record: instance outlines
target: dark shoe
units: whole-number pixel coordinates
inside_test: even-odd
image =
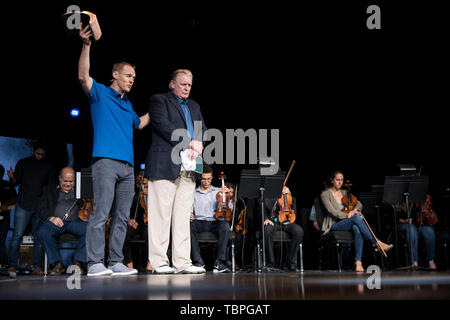
[[[49,275],[52,276],[61,275],[65,270],[64,266],[61,262],[57,262],[52,270],[49,271]],[[35,272],[37,270],[36,268]],[[33,273],[34,275],[34,272]]]
[[[85,275],[86,273],[85,269],[86,271],[85,264],[82,262],[77,261],[76,260],[75,265],[79,267],[80,271],[80,275]]]
[[[198,263],[193,263],[194,266],[202,268],[205,268],[205,264],[202,262],[196,262]]]
[[[216,262],[216,264],[214,266],[213,272],[216,273],[221,273],[230,272],[230,271],[225,264],[219,261],[220,262]]]
[[[283,268],[284,271],[291,272],[298,272],[300,271],[295,264],[291,264],[289,265],[285,265]]]
[[[32,273],[34,275],[44,275],[44,273],[41,267],[39,267],[35,269]]]

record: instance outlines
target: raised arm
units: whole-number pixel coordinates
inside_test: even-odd
[[[83,90],[86,94],[90,94],[93,82],[93,81],[89,74],[90,64],[90,50],[91,42],[90,38],[92,33],[87,25],[83,30],[82,25],[80,31],[80,35],[83,44],[78,67],[78,78],[82,86]]]

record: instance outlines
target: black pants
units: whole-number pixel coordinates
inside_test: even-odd
[[[127,264],[131,262],[134,262],[135,259],[133,259],[132,254],[132,241],[135,236],[139,234],[143,236],[142,237],[147,243],[148,241],[148,236],[147,238],[148,231],[147,224],[142,224],[144,225],[139,224],[136,230],[128,225],[125,239],[123,248],[124,262],[122,263]]]
[[[6,250],[6,245],[5,243],[9,229],[10,221],[10,212],[9,211],[2,213],[3,217],[3,218],[0,222],[0,264],[4,265],[8,263],[8,258]]]
[[[193,220],[190,225],[191,239],[191,257],[193,264],[200,264],[204,265],[203,259],[201,257],[200,253],[200,249],[197,235],[202,232],[212,232],[216,234],[218,238],[218,252],[216,262],[221,261],[223,264],[226,260],[226,252],[227,246],[230,236],[230,232],[229,230],[230,226],[229,222],[216,220],[215,221]]]
[[[274,265],[275,260],[274,256],[273,243],[273,235],[275,231],[281,230],[285,231],[290,235],[291,239],[288,249],[287,254],[285,265],[289,266],[296,263],[295,261],[297,250],[299,246],[303,239],[304,232],[300,225],[293,223],[283,225],[279,223],[275,223],[273,226],[269,224],[265,225],[264,230],[266,254],[266,265],[270,267]]]

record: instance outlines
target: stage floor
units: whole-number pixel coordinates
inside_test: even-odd
[[[245,272],[218,274],[208,272],[202,275],[149,275],[141,274],[130,276],[108,276],[94,278],[83,276],[77,281],[68,275],[54,276],[46,276],[18,275],[15,279],[0,275],[0,300],[149,300],[446,300],[450,299],[450,272],[404,271],[382,271],[378,283],[374,274],[366,273],[327,271],[306,271],[302,273]],[[79,289],[69,289],[79,285]]]

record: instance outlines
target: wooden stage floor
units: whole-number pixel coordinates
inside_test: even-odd
[[[306,271],[302,273],[271,273],[245,272],[217,274],[211,272],[201,275],[149,275],[141,274],[130,276],[109,276],[93,278],[81,276],[78,289],[68,289],[78,284],[69,275],[47,276],[18,275],[15,279],[0,275],[0,300],[162,300],[322,300],[450,300],[450,272],[404,271],[380,271],[379,290],[372,274],[366,273],[327,271]]]

